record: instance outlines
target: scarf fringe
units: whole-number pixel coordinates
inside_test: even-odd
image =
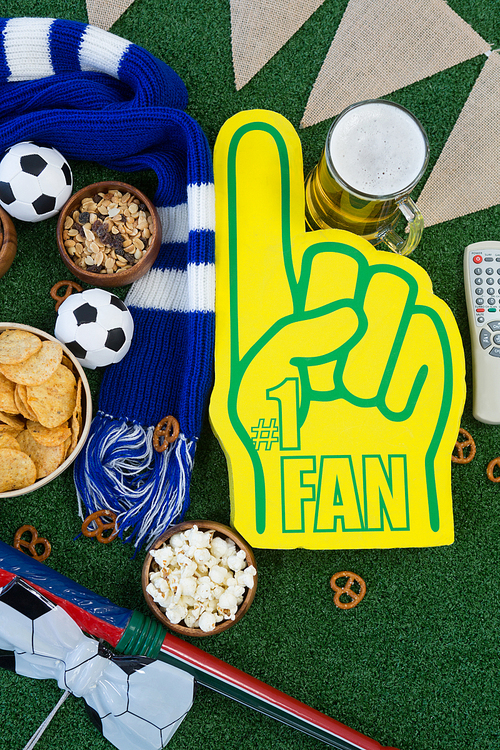
[[[144,544],[149,544],[171,525],[182,520],[189,504],[189,482],[193,465],[196,441],[188,441],[183,434],[162,453],[154,451],[152,439],[154,427],[145,428],[138,424],[119,420],[100,411],[93,420],[85,447],[75,461],[74,476],[81,519],[99,510],[110,510],[117,514],[118,536],[125,542],[134,542],[136,550]]]

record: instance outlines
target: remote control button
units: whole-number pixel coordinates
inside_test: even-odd
[[[488,307],[488,312],[496,312],[496,308],[494,307],[490,307],[489,309]]]
[[[495,304],[496,301],[494,297],[490,297],[489,299],[488,297],[488,304],[491,305]]]
[[[482,261],[482,256],[480,255],[477,255],[473,256],[473,262],[477,264],[481,263]]]
[[[488,323],[488,327],[493,331],[500,331],[500,320],[494,320],[496,321],[491,321]]]
[[[482,306],[484,303],[484,299],[482,298],[477,298],[475,301],[477,306]]]
[[[477,308],[476,311],[477,313],[481,313],[485,312],[485,309],[483,308]]]
[[[500,348],[498,347],[493,347],[489,352],[490,355],[494,357],[500,357]]]
[[[481,324],[484,323],[484,317],[480,316],[477,318],[477,322]]]
[[[484,260],[486,262],[493,262],[493,257],[485,257]]]
[[[481,275],[482,271],[482,269],[480,268],[475,268],[474,270],[474,274],[477,275]],[[499,272],[500,274],[500,270],[499,268]]]
[[[475,279],[474,278],[474,282],[476,285],[480,285],[482,283],[482,279],[479,277]]]
[[[492,275],[494,273],[494,269],[492,267],[488,267],[487,269],[486,267],[486,274],[488,275]]]
[[[484,290],[481,288],[476,288],[475,292],[476,292],[477,295],[482,295]]]
[[[491,295],[494,294],[495,294],[495,289],[490,287],[491,288],[487,288],[487,294]]]
[[[485,329],[480,330],[479,339],[481,345],[483,349],[487,349],[491,344],[491,338],[490,333]],[[498,336],[499,336],[500,339],[500,333]],[[498,343],[500,342],[496,342],[494,343]]]
[[[500,345],[500,334],[495,334],[493,337],[493,342],[498,345]]]

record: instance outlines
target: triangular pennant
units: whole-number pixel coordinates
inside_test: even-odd
[[[424,216],[425,226],[430,226],[500,204],[500,54],[494,51],[489,57],[475,84],[449,137],[418,199],[418,206]]]
[[[117,21],[135,0],[86,0],[86,5],[88,18],[88,22],[94,26],[107,30]]]
[[[309,98],[300,127],[307,127],[337,114],[352,103],[385,96],[401,88],[481,54],[488,54],[491,48],[473,29],[442,0],[350,0]]]
[[[241,89],[297,31],[325,0],[302,0],[292,3],[288,0],[230,0],[231,13],[232,47],[236,90]]]

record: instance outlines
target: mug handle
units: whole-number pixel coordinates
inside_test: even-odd
[[[389,229],[381,233],[380,238],[393,252],[404,255],[409,255],[419,243],[424,227],[424,221],[423,217],[414,201],[409,196],[398,202],[398,207],[405,218],[408,222],[407,230],[407,236],[404,240],[393,230]]]

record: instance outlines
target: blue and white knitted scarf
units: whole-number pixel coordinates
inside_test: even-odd
[[[188,102],[184,83],[167,65],[143,49],[111,33],[81,23],[47,18],[0,18],[0,152],[22,139],[56,147],[70,160],[91,160],[110,168],[130,172],[151,167],[159,178],[155,199],[163,229],[161,250],[151,271],[131,286],[126,299],[136,327],[130,351],[121,362],[106,369],[99,394],[99,405],[86,446],[76,460],[74,474],[81,514],[107,508],[117,512],[121,538],[140,546],[183,516],[189,501],[189,480],[212,377],[214,322],[214,195],[210,148],[199,125],[182,110]],[[153,427],[166,415],[173,415],[180,422],[181,436],[161,454],[152,449]]]

